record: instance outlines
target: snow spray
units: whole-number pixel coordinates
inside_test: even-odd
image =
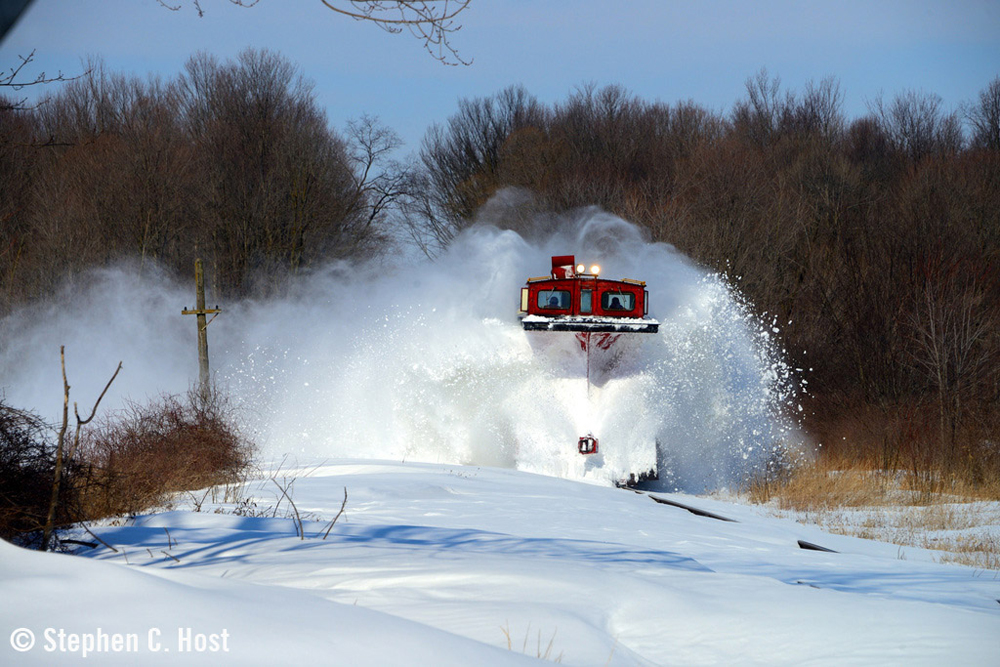
[[[575,212],[532,240],[482,223],[465,230],[436,260],[332,264],[305,277],[282,299],[219,304],[224,311],[208,329],[213,378],[234,397],[266,457],[369,458],[506,467],[609,484],[654,456],[659,476],[652,488],[698,492],[741,484],[794,451],[800,438],[791,415],[797,407],[795,373],[782,360],[772,326],[761,323],[720,276],[709,273],[666,244],[645,242],[640,227],[595,208]],[[9,341],[0,355],[0,370],[7,403],[53,416],[62,406],[58,345],[67,345],[67,370],[76,400],[85,405],[99,393],[120,359],[124,367],[102,406],[118,410],[126,399],[142,401],[166,392],[182,393],[196,381],[198,369],[193,322],[179,314],[193,296],[147,266],[139,280],[134,268],[99,271],[43,306],[19,310],[0,325],[0,332]],[[650,298],[649,315],[661,322],[658,334],[648,334],[617,374],[589,392],[585,378],[568,376],[534,354],[516,316],[521,286],[528,277],[546,274],[552,255],[575,254],[580,261],[600,264],[603,276],[646,280]],[[601,439],[601,459],[580,456],[576,439],[591,432]]]

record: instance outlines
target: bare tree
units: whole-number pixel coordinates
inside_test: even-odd
[[[832,139],[837,137],[844,128],[840,110],[843,102],[843,95],[838,81],[833,77],[826,77],[818,84],[811,80],[806,84],[804,93],[798,97],[792,90],[781,94],[779,77],[770,78],[766,69],[761,69],[754,77],[746,79],[747,98],[735,103],[731,117],[735,128],[745,137],[761,147],[779,136],[797,135],[802,138],[818,135]]]
[[[964,115],[972,127],[972,145],[993,150],[1000,150],[1000,76],[997,76],[979,95],[978,104],[970,104],[965,106]]]
[[[66,441],[66,436],[68,428],[68,418],[70,387],[67,379],[65,367],[65,351],[63,345],[60,350],[62,374],[64,390],[64,399],[62,423],[58,436],[51,498],[47,516],[43,529],[42,541],[40,551],[47,550],[51,535],[54,529],[60,495],[60,489],[65,461],[72,460],[80,443],[81,428],[93,420],[100,403],[123,366],[120,361],[114,373],[95,402],[90,417],[81,420],[77,404],[74,402],[74,412],[76,419],[76,427],[72,443],[67,450]]]
[[[917,292],[910,322],[916,343],[914,361],[926,374],[936,390],[939,416],[939,438],[943,454],[949,454],[948,460],[954,464],[958,460],[957,442],[967,404],[995,379],[998,368],[995,356],[995,338],[1000,316],[1000,308],[994,298],[997,284],[996,271],[989,267],[977,269],[966,262],[955,262],[943,267],[932,267],[926,273],[926,279]]]
[[[945,113],[942,109],[943,101],[939,95],[907,91],[895,96],[892,102],[887,104],[879,97],[869,105],[872,112],[879,120],[895,148],[915,162],[933,153],[958,151],[962,144],[961,129],[957,113]]]
[[[347,206],[348,210],[359,212],[361,217],[360,232],[355,238],[355,251],[364,242],[372,225],[381,222],[390,210],[399,206],[403,198],[411,192],[412,180],[412,169],[410,165],[392,159],[391,154],[404,143],[393,130],[382,125],[377,118],[365,115],[358,120],[348,122],[348,157],[352,167],[353,194]]]
[[[345,137],[332,129],[297,67],[275,53],[248,50],[232,61],[220,61],[203,54],[191,58],[182,76],[166,81],[109,72],[100,61],[91,62],[92,76],[67,84],[30,112],[0,111],[0,312],[29,295],[50,293],[57,285],[97,265],[134,259],[133,270],[160,263],[182,275],[189,271],[197,247],[208,260],[217,292],[233,295],[280,289],[289,276],[317,261],[378,253],[388,239],[386,222],[408,183],[409,167],[392,159],[400,139],[372,117],[354,122]]]
[[[317,259],[351,256],[373,252],[382,244],[380,224],[399,189],[399,171],[389,160],[389,154],[398,144],[398,138],[371,118],[353,124],[349,141],[329,128],[323,112],[316,106],[311,87],[288,60],[269,51],[246,50],[234,62],[220,63],[206,54],[193,57],[179,85],[182,116],[204,180],[205,197],[200,236],[202,245],[212,249],[216,286],[233,295],[279,286],[280,279]]]
[[[843,102],[843,95],[838,81],[832,77],[826,77],[818,85],[811,81],[807,82],[804,94],[788,110],[789,119],[783,119],[783,129],[793,129],[807,134],[816,133],[832,139],[838,137],[843,131],[844,122],[840,112]]]
[[[446,65],[470,65],[472,61],[463,59],[449,40],[463,26],[455,20],[470,4],[472,0],[321,0],[324,6],[334,12],[358,21],[369,22],[390,33],[397,34],[407,30],[417,39],[423,43],[424,47],[432,57]],[[173,11],[181,10],[183,1],[157,0],[160,5]],[[241,7],[251,7],[258,4],[259,0],[229,0],[231,4]],[[192,5],[200,17],[204,14],[200,0],[192,0]]]
[[[739,101],[735,104],[732,113],[733,125],[751,142],[762,146],[768,143],[777,131],[782,117],[791,100],[780,95],[780,77],[770,77],[765,67],[754,76],[746,80],[747,99]]]
[[[198,195],[204,181],[195,172],[193,154],[184,143],[177,96],[172,87],[154,78],[147,80],[108,72],[101,62],[91,62],[92,76],[64,85],[57,94],[44,98],[44,104],[31,115],[35,121],[35,143],[44,142],[46,151],[34,151],[36,196],[24,219],[33,242],[24,249],[50,270],[38,272],[38,280],[48,273],[53,284],[67,273],[126,257],[136,257],[141,270],[151,259],[186,268],[190,263],[174,261],[177,254],[189,252],[190,229],[197,229],[197,212],[204,198]]]
[[[33,246],[29,223],[33,183],[37,173],[38,151],[31,150],[29,146],[34,134],[34,120],[31,113],[20,113],[11,108],[6,108],[0,96],[0,315],[6,312],[25,276],[22,270],[29,263],[24,261],[30,254]]]
[[[491,197],[498,187],[498,173],[504,147],[511,135],[523,128],[544,125],[544,109],[522,86],[512,86],[491,97],[459,100],[459,112],[449,119],[446,127],[433,125],[426,135],[420,153],[428,198],[417,207],[423,210],[439,244],[444,245],[465,226],[471,224],[475,211]]]

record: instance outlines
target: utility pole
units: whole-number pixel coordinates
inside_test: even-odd
[[[201,258],[195,260],[196,306],[195,310],[185,309],[181,311],[183,315],[196,314],[198,337],[199,375],[199,387],[203,397],[207,397],[209,388],[209,365],[207,331],[207,325],[211,320],[206,321],[206,315],[213,314],[213,318],[222,311],[217,306],[213,309],[206,309],[205,302],[204,273]]]

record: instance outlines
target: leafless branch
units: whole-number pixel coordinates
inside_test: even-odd
[[[19,63],[0,74],[0,87],[6,87],[18,92],[25,87],[60,82],[70,82],[88,75],[91,70],[87,70],[79,75],[70,77],[65,75],[59,70],[55,76],[50,76],[44,71],[40,72],[33,78],[22,78],[26,67],[34,61],[36,50],[32,50],[27,56],[17,55]],[[27,98],[8,100],[0,98],[0,109],[23,111],[29,109]]]
[[[356,238],[355,246],[365,238],[364,234],[372,224],[381,219],[388,209],[398,205],[406,194],[412,179],[411,169],[406,165],[390,159],[391,153],[401,146],[402,142],[393,130],[381,125],[377,118],[365,115],[361,119],[347,123],[350,149],[349,158],[354,169],[352,195],[347,209],[363,215],[363,223]]]
[[[117,554],[118,550],[106,542],[94,533],[82,520],[79,524],[89,534],[95,539],[103,545]]]
[[[405,26],[417,40],[423,41],[425,49],[436,59],[447,65],[470,65],[472,61],[465,61],[450,43],[450,37],[463,27],[455,22],[455,18],[467,8],[472,0],[401,0],[397,1],[367,0],[344,0],[337,5],[336,0],[321,0],[325,6],[333,11],[360,21],[370,21],[389,33],[401,33]],[[345,4],[352,8],[347,9]]]
[[[257,4],[258,0],[229,0],[231,4],[242,7],[251,7]],[[182,4],[169,4],[163,0],[157,0],[158,4],[171,11],[178,11],[182,8]],[[200,17],[204,17],[204,13],[199,0],[193,0],[193,6]]]
[[[344,489],[344,499],[341,507],[337,514],[329,524],[327,527],[322,540],[325,540],[332,528],[343,513],[346,506],[348,495],[346,487]]]
[[[113,382],[122,368],[122,362],[119,363],[114,373],[99,396],[93,407],[92,411],[86,420],[81,420],[77,405],[74,401],[74,412],[77,422],[73,443],[68,454],[68,458],[72,458],[79,444],[81,427],[89,423],[94,417],[99,405]]]
[[[331,11],[356,20],[371,22],[387,32],[397,34],[406,29],[416,38],[423,42],[424,47],[432,57],[446,65],[470,65],[473,61],[463,59],[451,44],[449,39],[463,26],[455,20],[470,4],[472,0],[320,0]],[[165,0],[156,0],[161,6],[171,11],[179,11],[183,5],[182,0],[172,3]],[[231,4],[242,7],[253,7],[260,0],[228,0]],[[201,18],[204,14],[199,0],[193,0],[192,5]]]

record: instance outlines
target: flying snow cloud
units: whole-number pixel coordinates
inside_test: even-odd
[[[284,299],[219,304],[224,311],[208,328],[213,378],[237,400],[267,459],[285,456],[372,458],[508,467],[611,484],[653,452],[660,478],[655,487],[697,492],[741,483],[794,450],[799,437],[788,412],[795,407],[796,379],[778,353],[770,326],[761,325],[723,280],[689,261],[669,245],[647,242],[637,226],[597,209],[583,209],[533,239],[481,223],[466,230],[437,260],[330,265],[309,275]],[[58,346],[65,344],[71,400],[90,406],[121,359],[124,367],[101,407],[111,410],[165,393],[183,393],[197,378],[195,322],[179,312],[193,302],[192,289],[179,287],[161,274],[122,269],[98,271],[43,306],[33,305],[9,316],[0,326],[7,343],[0,358],[6,401],[55,419],[63,405]],[[644,279],[650,294],[650,315],[661,322],[659,334],[645,336],[619,374],[595,387],[556,368],[533,352],[516,316],[520,288],[528,277],[546,274],[553,254],[601,264],[603,277]],[[576,439],[589,432],[600,437],[604,467],[576,453]]]

